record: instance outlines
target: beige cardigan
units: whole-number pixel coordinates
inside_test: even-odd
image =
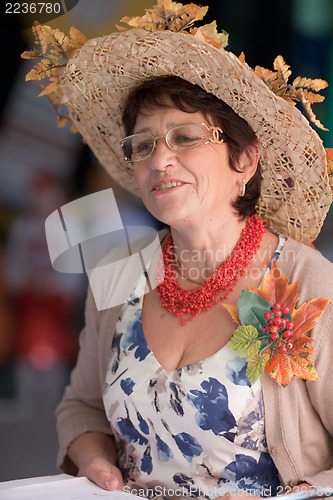
[[[309,382],[293,378],[287,388],[282,388],[267,374],[262,375],[262,382],[265,412],[266,437],[269,451],[278,469],[282,484],[292,486],[304,481],[319,487],[333,487],[333,375],[328,371],[333,365],[333,307],[330,303],[311,333],[315,341],[314,360],[320,380]],[[89,289],[86,305],[86,325],[80,337],[80,351],[76,368],[73,371],[70,385],[66,388],[64,397],[57,410],[57,422],[60,446],[57,465],[65,472],[75,475],[78,471],[67,455],[67,448],[76,437],[88,431],[96,431],[111,434],[110,425],[105,415],[102,396],[114,330],[122,306],[111,308],[98,312]],[[318,252],[291,239],[288,239],[278,259],[278,266],[291,282],[299,281],[300,296],[299,304],[314,298],[324,297],[333,301],[333,271],[332,264],[322,257]]]

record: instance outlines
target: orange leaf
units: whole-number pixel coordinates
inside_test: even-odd
[[[317,299],[312,299],[308,302],[303,304],[296,310],[292,313],[294,325],[294,334],[302,335],[308,331],[316,324],[315,322],[320,316],[326,307],[330,302],[328,299],[322,298]]]
[[[245,57],[245,53],[242,51],[238,58],[241,63],[244,64],[246,62]]]
[[[327,148],[325,149],[326,153],[327,161],[328,163],[332,161],[333,161],[333,148]]]
[[[24,51],[21,55],[21,58],[26,59],[34,59],[41,56],[41,52],[37,49],[33,49],[35,50]]]
[[[289,281],[287,277],[281,273],[277,266],[276,261],[274,261],[271,269],[267,276],[263,280],[262,289],[256,289],[252,287],[249,287],[249,291],[257,294],[272,304],[272,305],[277,302],[281,304],[281,306],[288,306],[292,312],[298,298],[298,281],[294,283],[289,284]]]
[[[237,306],[229,304],[222,304],[224,307],[229,313],[232,318],[236,323],[240,325],[241,324],[238,313],[238,309]]]
[[[308,337],[302,336],[295,340],[293,348],[285,354],[280,354],[279,352],[275,351],[272,356],[266,364],[265,371],[278,383],[284,387],[289,384],[293,376],[307,380],[319,380],[311,355],[313,351],[313,347]]]

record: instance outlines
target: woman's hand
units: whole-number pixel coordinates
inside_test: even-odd
[[[124,485],[121,472],[116,465],[117,461],[116,446],[113,437],[97,432],[87,432],[74,440],[68,450],[68,456],[77,467],[79,476],[84,476],[105,490],[113,490],[115,489],[122,490]]]
[[[121,472],[118,467],[112,464],[107,460],[103,458],[96,457],[86,464],[84,468],[80,468],[78,475],[87,477],[91,481],[100,487],[106,490],[110,491],[115,489],[122,490],[123,486],[124,486]]]

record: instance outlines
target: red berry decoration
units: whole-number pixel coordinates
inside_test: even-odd
[[[287,321],[286,326],[286,327],[288,330],[292,330],[294,325],[293,326],[293,322],[289,321]]]
[[[264,315],[264,317],[267,321],[271,319],[272,317],[271,313],[270,312],[266,312]]]
[[[287,345],[287,349],[291,349],[293,347],[293,343],[289,342]]]
[[[270,329],[271,333],[276,333],[278,330],[278,326],[274,325],[270,327],[272,328]]]
[[[275,320],[277,321],[275,322],[277,326],[281,326],[282,322],[282,319],[279,318]]]
[[[274,313],[275,318],[279,318],[283,315],[282,314],[281,310],[276,310]]]
[[[272,340],[277,340],[279,338],[279,334],[276,332],[272,332],[270,336]]]
[[[284,314],[288,314],[290,312],[290,308],[288,306],[284,306],[283,308],[282,306],[282,313]]]
[[[279,350],[280,354],[284,354],[288,351],[287,350],[286,346],[282,345],[279,347]]]
[[[275,303],[272,308],[273,311],[276,311],[281,309],[281,304],[279,303]]]
[[[291,330],[286,330],[284,333],[284,338],[289,338],[293,336],[293,331]]]

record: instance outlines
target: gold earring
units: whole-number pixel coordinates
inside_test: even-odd
[[[242,184],[241,195],[239,196],[244,197],[246,190],[246,183],[244,179],[242,180]]]

